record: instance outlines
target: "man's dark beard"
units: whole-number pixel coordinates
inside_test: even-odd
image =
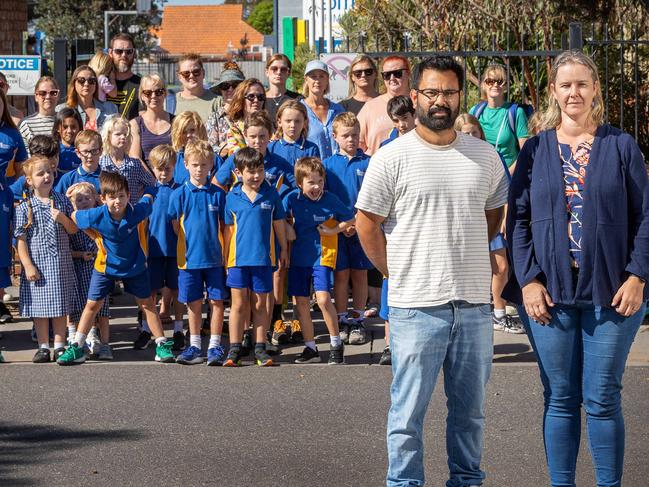
[[[450,108],[434,105],[426,112],[422,106],[417,105],[416,112],[418,122],[433,131],[442,131],[447,130],[453,127],[454,122],[457,117],[458,113],[457,111],[453,112]],[[444,113],[446,116],[442,118],[433,117],[439,113]]]

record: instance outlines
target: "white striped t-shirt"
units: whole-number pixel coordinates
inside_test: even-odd
[[[38,112],[23,119],[18,127],[24,142],[24,143],[29,155],[29,142],[37,135],[46,135],[51,136],[55,120],[55,116],[42,116]]]
[[[484,211],[502,206],[506,203],[508,186],[503,164],[493,147],[480,139],[460,133],[449,146],[437,146],[427,143],[413,130],[378,150],[372,157],[355,207],[386,218],[383,225],[387,243],[387,259],[389,275],[389,306],[409,308],[435,306],[454,300],[465,300],[471,303],[490,303],[491,273],[487,224]]]

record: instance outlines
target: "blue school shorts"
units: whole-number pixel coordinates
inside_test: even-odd
[[[387,322],[389,319],[388,292],[388,278],[384,278],[381,289],[381,303],[379,313],[379,317]]]
[[[121,280],[124,286],[124,290],[128,293],[133,295],[139,299],[145,299],[151,297],[150,279],[148,269],[137,275],[132,277],[123,278],[113,277],[100,273],[93,269],[88,292],[88,300],[99,301],[107,297],[113,289],[115,281]]]
[[[361,246],[360,241],[357,235],[350,236],[349,238],[339,233],[337,258],[336,263],[336,271],[351,269],[356,270],[368,270],[374,267],[365,254]]]
[[[3,267],[1,268],[0,269],[0,289],[2,289],[7,288],[11,286],[11,280],[9,271],[9,267]]]
[[[176,257],[155,257],[148,259],[148,266],[151,290],[159,290],[166,287],[172,290],[178,290],[178,275],[179,275]]]
[[[242,289],[246,288],[251,290],[256,293],[268,293],[273,291],[273,266],[241,266],[239,267],[230,267],[228,270],[227,281],[227,286],[231,288]]]
[[[183,269],[179,270],[178,287],[179,291],[178,300],[183,303],[189,303],[203,299],[206,290],[208,299],[217,301],[227,299],[228,295],[225,282],[224,268],[221,266],[208,268],[200,269]]]
[[[291,266],[288,271],[288,295],[292,296],[307,297],[311,295],[311,283],[313,280],[313,289],[316,291],[323,291],[330,292],[333,287],[333,269],[325,266],[314,266],[310,267],[302,266]]]
[[[498,233],[492,240],[489,245],[489,248],[490,252],[491,252],[502,249],[506,249],[507,245],[503,234],[502,233]]]

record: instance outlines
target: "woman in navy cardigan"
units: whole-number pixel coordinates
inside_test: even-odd
[[[624,451],[624,424],[621,407],[622,378],[628,353],[644,315],[648,296],[645,282],[649,277],[649,207],[647,173],[642,153],[630,135],[603,123],[603,102],[596,66],[590,58],[578,51],[567,51],[557,57],[550,74],[548,110],[543,115],[544,131],[528,140],[520,152],[510,189],[507,231],[513,271],[503,296],[519,304],[520,313],[539,363],[545,403],[543,427],[548,468],[552,486],[574,486],[576,461],[580,440],[581,404],[586,412],[589,441],[598,486],[621,486]]]

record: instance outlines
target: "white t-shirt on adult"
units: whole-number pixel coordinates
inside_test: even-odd
[[[491,272],[487,223],[484,211],[504,206],[507,199],[508,183],[501,160],[491,145],[477,138],[460,133],[449,146],[437,146],[427,143],[413,130],[377,151],[372,157],[356,204],[357,208],[386,218],[383,225],[387,243],[387,259],[389,275],[389,306],[411,308],[441,305],[453,300],[463,300],[477,304],[490,302]]]

